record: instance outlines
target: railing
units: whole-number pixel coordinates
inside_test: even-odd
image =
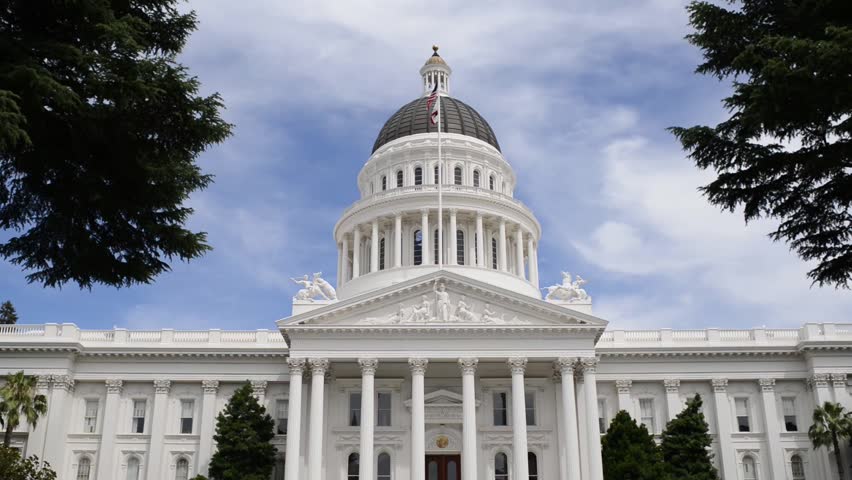
[[[422,193],[437,193],[437,185],[433,184],[391,188],[387,190],[378,192],[360,199],[354,203],[343,212],[340,218],[344,218],[353,211],[361,208],[368,204],[382,200],[407,195]],[[526,210],[531,211],[523,202],[511,196],[492,190],[486,188],[461,185],[446,184],[441,186],[443,193],[448,194],[457,193],[461,193],[498,200],[509,203]]]
[[[657,330],[611,330],[604,333],[598,341],[598,347],[605,349],[658,347],[662,348],[717,347],[759,346],[764,345],[797,347],[801,342],[828,341],[852,341],[852,324],[816,324],[808,323],[797,329],[772,329],[758,328],[747,330],[724,329],[684,330],[661,329]]]
[[[110,330],[82,330],[73,324],[21,325],[0,325],[0,345],[4,342],[11,341],[64,343],[73,342],[100,344],[108,343],[114,345],[133,345],[141,348],[169,345],[184,346],[188,348],[205,346],[226,344],[231,348],[270,348],[270,344],[276,344],[276,349],[286,348],[284,339],[279,331],[263,329],[254,331],[222,331],[217,329],[207,330],[175,330],[171,329],[153,330],[129,330],[121,328]]]

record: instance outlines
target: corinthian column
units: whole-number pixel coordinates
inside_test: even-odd
[[[379,228],[378,219],[374,219],[372,223],[371,238],[371,254],[370,271],[371,273],[379,271]]]
[[[164,471],[162,463],[163,445],[165,434],[165,422],[168,399],[171,384],[170,380],[154,380],[154,402],[151,419],[151,437],[148,461],[148,466],[146,470],[148,480],[162,480]]]
[[[733,479],[737,478],[737,471],[735,453],[731,444],[731,433],[733,424],[727,392],[728,379],[724,378],[716,378],[711,380],[714,392],[714,401],[716,410],[717,426],[717,437],[719,441],[721,461],[722,477],[726,479]]]
[[[411,425],[412,438],[411,441],[411,480],[424,480],[425,472],[425,418],[424,379],[425,373],[428,363],[428,359],[418,358],[410,358],[409,363],[412,378]]]
[[[203,395],[202,400],[200,432],[198,464],[196,468],[197,472],[206,476],[209,470],[209,462],[212,456],[213,444],[213,436],[215,432],[216,402],[216,398],[219,386],[219,381],[215,380],[202,380],[202,387]]]
[[[580,480],[581,473],[580,468],[579,438],[578,433],[576,401],[574,379],[574,372],[576,360],[573,358],[559,358],[556,364],[561,376],[563,417],[562,418],[566,441],[564,454],[566,458],[568,480]]]
[[[401,267],[402,263],[402,213],[396,213],[394,217],[394,267],[397,268]]]
[[[462,480],[477,480],[477,455],[478,451],[476,445],[477,429],[476,422],[475,373],[478,362],[477,358],[461,358],[458,362],[462,372],[463,386],[463,437],[462,460]]]
[[[512,357],[507,360],[512,376],[512,385],[513,443],[513,451],[515,478],[521,480],[528,480],[528,453],[524,374],[527,363],[527,359],[523,357]]]
[[[433,247],[432,235],[430,234],[429,221],[429,209],[421,209],[421,249],[422,265],[431,265],[432,263],[431,255]]]
[[[584,387],[586,410],[585,410],[587,425],[589,464],[589,474],[590,480],[602,480],[603,476],[601,450],[601,444],[598,423],[598,417],[599,419],[596,384],[596,374],[597,358],[586,358],[582,360],[584,379]]]
[[[356,225],[354,229],[353,236],[353,256],[352,279],[358,278],[360,275],[361,242],[361,235],[360,226]]]
[[[457,250],[458,246],[457,235],[457,209],[450,209],[449,214],[450,212],[449,228],[450,232],[449,241],[450,251],[449,255],[450,257],[447,264],[456,266],[458,258]]]
[[[761,378],[759,381],[763,405],[764,419],[764,423],[766,427],[766,436],[769,448],[768,450],[771,468],[771,473],[769,478],[781,479],[786,478],[786,466],[780,441],[781,437],[778,420],[779,420],[774,389],[775,385],[775,378]]]
[[[301,463],[300,452],[301,431],[300,433],[301,422],[302,378],[305,365],[305,360],[300,358],[288,358],[289,378],[288,415],[287,425],[286,448],[286,453],[288,460],[285,464],[285,480],[301,480],[299,469]]]
[[[308,466],[309,480],[322,480],[322,472],[323,435],[324,401],[324,387],[325,375],[329,365],[329,360],[320,358],[315,358],[308,360],[311,367],[312,380],[311,391],[311,406],[309,424],[309,462]]]
[[[377,359],[359,359],[362,375],[360,441],[360,463],[359,478],[368,479],[372,479],[374,475],[373,470],[374,432],[374,415],[375,409],[374,402],[375,398],[374,387],[375,373],[377,366]]]
[[[486,264],[484,242],[483,215],[479,212],[477,212],[475,221],[476,229],[476,266],[483,268],[487,265]]]
[[[103,479],[115,476],[114,467],[114,452],[115,438],[120,397],[123,385],[123,380],[111,379],[105,381],[107,390],[103,419],[103,426],[101,434],[101,446],[98,460],[97,475]]]
[[[523,279],[526,279],[523,250],[524,249],[523,240],[523,231],[519,224],[516,231],[516,237],[515,241],[516,247],[516,255],[517,275]]]

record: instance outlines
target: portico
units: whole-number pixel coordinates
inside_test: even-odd
[[[460,455],[461,479],[493,478],[503,457],[513,479],[537,478],[554,465],[549,456],[570,458],[569,480],[580,480],[580,443],[599,444],[597,425],[597,392],[591,387],[578,396],[574,384],[575,372],[593,386],[596,366],[593,346],[606,324],[603,320],[443,271],[364,295],[326,305],[278,322],[280,330],[289,339],[291,378],[297,379],[306,367],[310,369],[310,390],[303,398],[301,381],[291,381],[290,424],[302,424],[300,403],[305,397],[310,406],[307,435],[290,435],[288,445],[288,452],[301,452],[308,460],[307,473],[288,468],[288,479],[307,478],[313,480],[338,478],[311,459],[341,455],[339,464],[349,469],[357,462],[358,478],[382,478],[379,456],[384,452],[395,458],[394,479],[435,480],[445,478],[434,469],[457,467],[450,458],[427,464],[427,455]],[[382,409],[380,392],[388,391],[397,405],[392,414],[393,422],[377,421],[376,412]],[[591,479],[601,479],[600,449],[592,447],[586,457]],[[445,322],[437,322],[441,301],[447,301],[451,315]],[[429,315],[421,319],[413,313],[424,302],[431,304]],[[579,438],[579,421],[588,422],[587,438]],[[557,387],[563,400],[563,409],[553,409]],[[330,376],[339,387],[330,391],[322,382]],[[386,448],[389,437],[403,445]],[[471,309],[470,315],[459,313],[459,304]],[[586,417],[577,416],[577,406],[582,406]],[[377,295],[384,300],[379,304],[371,300]],[[324,419],[338,424],[323,427]],[[328,408],[349,412],[342,416]],[[524,308],[528,303],[536,304],[536,309]]]

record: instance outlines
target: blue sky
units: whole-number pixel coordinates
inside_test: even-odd
[[[523,2],[511,1],[424,2],[420,1],[195,0],[187,8],[196,9],[201,23],[180,59],[202,80],[205,92],[220,91],[227,105],[226,118],[236,125],[235,136],[200,157],[202,168],[217,177],[214,185],[193,197],[192,228],[208,232],[215,251],[189,264],[177,263],[153,285],[118,290],[101,286],[84,292],[69,284],[61,290],[28,285],[16,267],[0,262],[0,298],[13,300],[24,323],[72,322],[86,328],[274,328],[274,320],[290,314],[290,299],[296,289],[287,278],[318,270],[333,278],[337,257],[331,230],[339,214],[357,198],[356,177],[382,124],[398,107],[420,94],[418,70],[436,42],[453,70],[452,94],[475,107],[489,120],[519,178],[517,196],[532,207],[544,227],[540,256],[542,284],[557,283],[560,269],[584,275],[598,315],[611,321],[613,328],[787,327],[807,322],[843,322],[852,314],[852,293],[812,287],[804,274],[810,267],[766,236],[773,223],[758,222],[745,226],[740,215],[723,213],[708,205],[695,190],[711,176],[694,168],[664,127],[717,122],[725,117],[719,101],[726,94],[727,84],[693,74],[700,53],[682,39],[689,30],[683,1],[665,0]]]

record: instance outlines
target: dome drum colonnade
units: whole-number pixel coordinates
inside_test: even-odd
[[[540,298],[537,253],[541,227],[531,210],[513,197],[516,176],[500,151],[495,135],[485,119],[471,107],[449,96],[448,82],[450,70],[436,52],[421,70],[425,95],[431,92],[434,81],[438,80],[441,97],[443,166],[441,172],[443,243],[438,249],[438,168],[436,128],[429,120],[426,98],[422,97],[404,106],[387,121],[377,138],[372,155],[359,174],[359,187],[362,198],[345,211],[336,225],[334,234],[338,249],[338,291],[341,299],[421,275],[439,266],[438,252],[443,252],[443,266],[463,274],[490,281],[532,297]]]

